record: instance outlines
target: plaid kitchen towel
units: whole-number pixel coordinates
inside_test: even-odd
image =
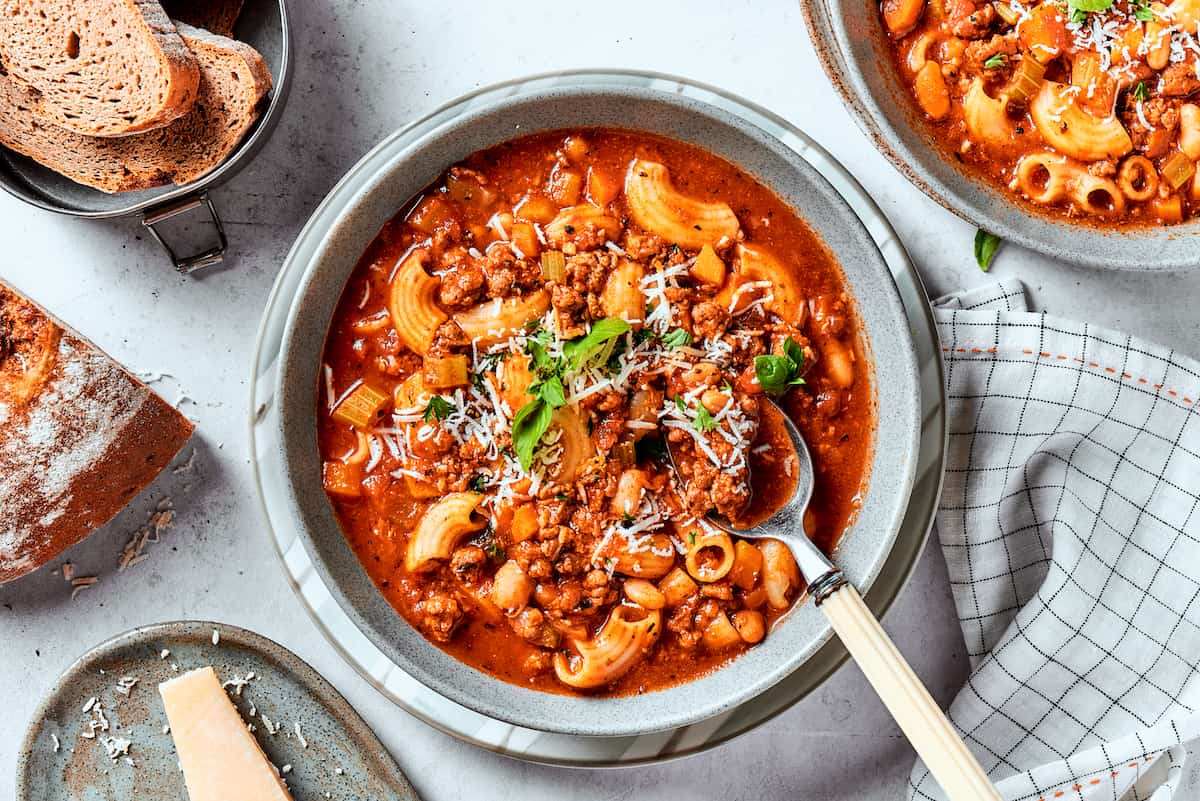
[[[949,430],[946,478],[936,522],[972,667],[971,678],[950,707],[950,716],[1007,801],[1200,799],[1200,781],[1184,776],[1185,742],[1200,739],[1200,394],[1200,363],[1162,347],[1101,327],[1030,312],[1020,283],[1009,282],[935,301],[946,370]],[[910,776],[910,798],[943,799],[936,782],[919,762]]]

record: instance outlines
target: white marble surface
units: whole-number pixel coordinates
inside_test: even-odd
[[[97,573],[101,582],[73,602],[62,578],[45,571],[0,589],[0,798],[12,796],[12,773],[20,736],[39,698],[72,659],[99,640],[139,624],[179,618],[210,618],[255,629],[283,643],[322,671],[365,716],[426,799],[491,798],[518,792],[527,801],[565,797],[620,798],[893,799],[901,796],[913,754],[853,666],[844,667],[821,690],[769,724],[710,754],[672,764],[619,771],[580,771],[522,764],[465,746],[411,718],[365,685],[315,631],[281,576],[254,499],[245,445],[248,364],[261,307],[294,235],[328,188],[376,141],[415,115],[481,84],[551,69],[605,65],[673,72],[736,91],[798,123],[848,165],[895,223],[934,294],[985,282],[971,258],[972,229],[914,190],[861,136],[819,68],[794,0],[608,0],[604,3],[425,3],[414,0],[293,0],[298,63],[288,113],[264,151],[251,166],[214,194],[232,239],[230,267],[193,279],[177,277],[134,221],[89,222],[53,216],[0,196],[0,274],[40,300],[133,368],[172,374],[156,386],[197,422],[195,473],[166,474],[114,522],[68,555],[80,573]],[[1094,274],[1009,247],[999,255],[993,274],[1023,278],[1043,308],[1120,328],[1200,355],[1195,308],[1200,275]],[[948,702],[968,670],[939,551],[932,545],[885,624],[939,700]],[[178,522],[138,567],[118,575],[115,562],[127,538],[162,496],[174,498]]]

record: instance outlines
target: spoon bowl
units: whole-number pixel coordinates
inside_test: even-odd
[[[839,568],[831,561],[807,535],[803,522],[814,489],[814,470],[811,453],[797,426],[775,401],[765,397],[760,403],[760,415],[769,415],[785,429],[792,449],[783,462],[787,476],[796,476],[791,495],[779,508],[745,527],[713,514],[706,518],[716,527],[744,539],[774,539],[787,544],[804,579],[808,595],[822,611],[889,711],[951,801],[1000,801],[1000,796],[963,740]],[[678,479],[684,483],[675,456],[668,443],[667,454]]]

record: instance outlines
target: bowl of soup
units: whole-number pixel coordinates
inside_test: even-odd
[[[625,84],[599,82],[494,100],[432,133],[373,170],[307,267],[288,319],[276,380],[281,450],[298,529],[318,571],[356,627],[405,672],[445,696],[487,716],[544,731],[606,737],[661,730],[703,719],[752,698],[804,664],[831,635],[806,595],[794,561],[781,543],[739,541],[707,522],[713,513],[740,520],[770,511],[797,468],[765,403],[771,397],[797,422],[813,453],[817,486],[805,529],[865,589],[875,578],[895,541],[915,472],[920,401],[912,343],[892,278],[867,231],[830,185],[793,152],[743,120],[694,99]],[[682,480],[669,467],[667,447],[678,455]]]
[[[1200,229],[1200,124],[1198,19],[1181,4],[1117,0],[1097,11],[1085,11],[1050,0],[883,0],[803,0],[802,9],[822,64],[865,134],[912,182],[945,207],[991,233],[1055,257],[1088,266],[1135,270],[1193,268]]]

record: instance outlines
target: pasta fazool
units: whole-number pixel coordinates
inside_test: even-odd
[[[383,229],[348,282],[328,335],[318,417],[325,486],[352,548],[385,597],[425,636],[461,660],[511,682],[557,692],[632,693],[690,680],[762,640],[803,589],[789,551],[777,543],[739,542],[704,521],[711,511],[739,519],[768,512],[789,492],[794,459],[779,420],[759,411],[764,391],[781,398],[813,449],[817,486],[806,526],[828,551],[853,516],[864,483],[873,432],[872,394],[854,312],[836,263],[810,229],[778,198],[731,165],[691,146],[631,131],[585,130],[520,139],[472,156],[452,168]],[[677,484],[665,455],[668,442],[687,481]]]
[[[1200,180],[1195,166],[1200,157],[1200,6],[1192,0],[1070,0],[882,0],[881,9],[898,69],[911,85],[915,100],[938,138],[958,160],[974,167],[995,183],[1043,209],[1100,225],[1177,223],[1200,213]]]

